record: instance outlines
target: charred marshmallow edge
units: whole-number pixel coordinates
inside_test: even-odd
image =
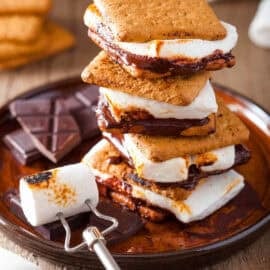
[[[171,183],[184,181],[188,178],[188,174],[189,168],[192,164],[200,165],[199,163],[200,155],[189,156],[183,157],[179,157],[160,162],[155,162],[151,160],[144,156],[140,150],[139,150],[129,134],[125,134],[123,143],[129,154],[133,162],[137,174],[144,179],[148,179],[155,182],[164,183]],[[205,166],[200,167],[201,170],[207,172],[213,171],[224,170],[231,168],[234,164],[235,160],[235,145],[213,150],[201,155],[207,155],[213,157],[213,161],[211,165]]]
[[[220,51],[224,54],[229,53],[236,45],[238,38],[237,30],[234,26],[224,22],[220,22],[226,30],[227,34],[225,38],[221,40],[214,40],[214,41],[198,39],[184,39],[162,40],[155,40],[148,42],[143,43],[129,42],[107,41],[127,52],[133,54],[143,56],[153,57],[170,59],[185,58],[193,59],[204,58],[215,53],[216,51]],[[99,25],[103,23],[102,18],[94,9],[88,8],[85,13],[84,18],[84,22],[86,26],[93,30],[97,30]]]
[[[89,211],[88,207],[85,203],[86,199],[90,199],[92,205],[96,207],[99,200],[99,196],[97,186],[95,181],[95,177],[91,171],[90,168],[81,163],[65,166],[24,177],[20,179],[20,196],[22,209],[27,220],[32,226],[37,226],[49,223],[58,220],[57,214],[61,211],[66,218],[80,213]]]
[[[244,187],[244,177],[233,170],[231,170],[223,174],[211,176],[207,178],[197,186],[195,190],[191,193],[187,199],[183,201],[175,201],[169,198],[138,186],[134,185],[132,187],[132,196],[138,199],[144,200],[151,204],[167,210],[174,214],[178,220],[184,223],[187,223],[198,220],[202,220],[223,206],[238,194]]]
[[[161,102],[132,95],[116,90],[100,87],[100,92],[106,99],[109,105],[110,110],[113,116],[116,121],[120,121],[121,117],[121,111],[123,112],[137,109],[146,111],[154,117],[161,119],[171,118],[178,119],[202,119],[207,117],[211,114],[217,112],[218,108],[214,91],[211,85],[209,79],[199,94],[193,101],[192,103],[186,106],[178,106],[163,102]]]

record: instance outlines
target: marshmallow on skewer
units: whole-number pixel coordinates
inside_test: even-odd
[[[96,208],[99,198],[98,191],[94,176],[88,167],[81,163],[70,165],[57,168],[21,178],[20,183],[20,193],[21,205],[28,222],[33,226],[37,226],[58,220],[57,213],[61,212],[66,217],[75,215],[79,213],[86,212],[90,210],[85,203],[86,199],[90,199],[92,205]]]

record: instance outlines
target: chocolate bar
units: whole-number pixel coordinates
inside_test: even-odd
[[[57,100],[33,99],[29,100],[17,100],[10,104],[10,112],[18,121],[24,130],[24,131],[28,133],[37,149],[44,155],[53,162],[56,163],[76,146],[80,143],[81,139],[79,128],[74,118],[63,106],[62,102]]]
[[[130,236],[135,234],[143,227],[144,223],[138,214],[134,213],[115,204],[108,200],[103,199],[105,201],[101,201],[98,206],[98,210],[102,213],[115,217],[119,221],[119,225],[116,230],[106,237],[108,244],[112,244],[123,240]],[[97,218],[94,214],[87,212],[66,218],[72,231],[79,229],[84,229],[88,225],[94,226],[98,227],[101,231],[109,226],[110,226],[110,222]],[[40,226],[34,227],[34,230],[40,234],[46,239],[51,240],[57,240],[65,235],[65,231],[63,226],[60,221],[56,221],[51,223]],[[12,213],[20,219],[25,222],[27,222],[23,212],[21,208],[18,192],[13,190],[7,192],[4,196],[4,200],[7,205]]]
[[[122,241],[131,236],[137,233],[144,226],[144,222],[137,213],[132,212],[125,208],[102,197],[102,201],[99,204],[97,208],[102,214],[108,215],[114,217],[118,220],[119,224],[115,231],[106,236],[106,240],[108,244],[114,244],[120,241]],[[101,231],[111,225],[110,222],[103,219],[99,219],[99,218],[92,214],[90,216],[90,224],[99,228]]]
[[[50,240],[55,240],[65,235],[65,231],[63,226],[62,226],[61,222],[57,221],[51,223],[40,226],[34,227],[34,230],[43,236],[45,239]],[[20,219],[25,222],[27,222],[21,207],[18,192],[14,191],[8,191],[4,196],[5,203],[7,204],[11,212]],[[72,231],[77,229],[86,227],[89,221],[89,213],[83,213],[67,218],[67,220]]]
[[[97,124],[95,112],[95,108],[97,104],[98,100],[98,87],[93,85],[79,91],[74,94],[63,100],[63,104],[65,108],[69,110],[75,118],[79,127],[81,132],[81,136],[84,141],[95,136],[99,134],[99,130]]]
[[[11,151],[13,155],[18,161],[24,165],[25,165],[38,159],[42,156],[38,150],[36,148],[30,137],[24,130],[20,129],[12,132],[4,136],[3,140],[4,142],[8,147]]]
[[[98,87],[92,86],[84,87],[75,93],[67,97],[62,93],[55,95],[48,95],[37,98],[30,99],[30,104],[33,101],[37,101],[39,105],[36,108],[34,112],[28,109],[30,107],[23,108],[24,111],[17,107],[18,114],[26,114],[30,122],[33,127],[34,131],[39,132],[44,129],[44,125],[48,125],[48,121],[36,121],[36,115],[41,115],[50,113],[50,108],[52,100],[57,100],[57,105],[54,112],[58,115],[71,113],[75,119],[79,127],[82,139],[86,140],[99,134],[99,130],[97,126],[95,115],[95,105],[97,104],[98,96]],[[16,159],[24,165],[34,161],[42,156],[36,147],[30,135],[21,129],[8,134],[4,138],[4,142],[10,149]],[[20,100],[21,104],[25,102],[27,104],[29,100]],[[16,112],[12,111],[11,113],[16,116]],[[31,114],[35,114],[31,119]],[[11,109],[14,105],[10,105]]]

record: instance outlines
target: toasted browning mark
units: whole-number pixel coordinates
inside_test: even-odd
[[[186,213],[190,215],[192,214],[192,212],[189,206],[185,204],[185,203],[181,201],[176,201],[178,202],[174,202],[173,205],[176,209],[177,207],[181,213]]]
[[[33,187],[38,185],[39,186],[43,185],[43,182],[47,182],[52,176],[52,173],[50,172],[42,172],[40,173],[28,176],[27,175],[24,179],[28,184],[33,185]]]
[[[225,190],[225,194],[227,194],[241,182],[241,180],[239,179],[235,179],[234,181],[227,185],[226,189]]]
[[[58,171],[59,170],[55,169],[54,170],[46,172],[39,173],[25,178],[31,189],[44,189],[48,198],[48,201],[60,206],[61,207],[67,207],[73,204],[76,200],[76,190],[71,186],[65,183],[60,183],[57,179],[57,175]]]
[[[196,163],[198,167],[205,166],[209,166],[215,163],[218,159],[216,155],[211,152],[208,152],[201,154],[196,157],[195,163]]]

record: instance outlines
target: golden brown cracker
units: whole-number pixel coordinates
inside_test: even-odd
[[[0,14],[14,13],[18,14],[19,13],[27,13],[42,14],[47,13],[50,9],[52,4],[52,0],[1,0],[0,3]]]
[[[178,157],[203,153],[209,151],[231,145],[240,144],[248,140],[249,136],[249,131],[247,128],[237,116],[227,108],[223,102],[219,101],[219,109],[216,121],[216,132],[208,136],[200,137],[157,137],[134,134],[130,135],[137,146],[143,154],[149,159],[153,161],[159,162]]]
[[[15,68],[35,61],[41,60],[48,57],[56,54],[70,48],[74,46],[75,42],[74,36],[62,27],[57,25],[53,23],[48,23],[47,28],[46,42],[47,46],[46,46],[39,52],[34,54],[28,55],[19,56],[15,58],[7,59],[0,62],[0,70],[3,70]]]
[[[8,41],[21,42],[30,42],[36,40],[41,33],[43,29],[44,23],[44,18],[40,16],[28,15],[0,15],[0,42]]]
[[[142,78],[135,78],[131,76],[118,65],[110,60],[106,53],[102,51],[96,56],[90,64],[86,67],[82,73],[82,80],[91,84],[95,84],[100,86],[118,90],[130,94],[145,98],[168,103],[175,105],[188,105],[194,100],[205,85],[210,76],[210,72],[201,72],[190,77],[183,77],[177,76],[165,78],[146,79]]]
[[[114,39],[118,41],[137,42],[143,42],[160,39],[193,38],[198,38],[208,40],[216,40],[223,39],[226,35],[226,31],[220,22],[212,9],[208,4],[206,0],[153,0],[149,1],[141,0],[95,0],[94,2],[102,16],[107,26],[111,29]]]

